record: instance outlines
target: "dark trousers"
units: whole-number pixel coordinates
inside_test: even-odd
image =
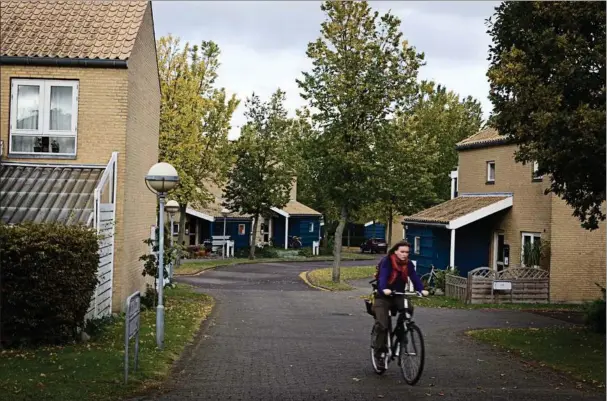
[[[387,351],[387,337],[389,334],[390,310],[400,311],[400,310],[404,309],[404,296],[398,296],[390,297],[376,296],[373,307],[373,311],[375,315],[375,329],[374,350]]]

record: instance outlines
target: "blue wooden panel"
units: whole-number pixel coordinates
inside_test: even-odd
[[[313,242],[314,241],[318,241],[319,237],[319,231],[320,217],[311,217],[291,217],[289,220],[289,235],[293,236],[297,236],[301,237],[302,247],[311,247]],[[312,231],[309,230],[312,228]]]
[[[385,236],[386,228],[385,224],[379,223],[374,223],[364,228],[364,234],[367,239],[370,238],[376,238],[380,239],[385,240]]]
[[[274,246],[277,247],[284,248],[285,236],[285,218],[281,216],[273,218],[273,234],[272,238]]]
[[[251,230],[251,220],[235,221],[228,220],[226,223],[226,235],[229,235],[234,242],[235,249],[237,249],[250,246],[249,245]],[[224,227],[222,219],[218,219],[213,225],[213,235],[218,236],[223,235],[223,227]],[[238,228],[241,224],[245,226],[244,234],[242,235],[238,233]]]
[[[466,276],[469,271],[482,266],[489,266],[491,236],[492,228],[492,223],[490,219],[485,219],[460,228],[456,232],[455,264],[462,276]]]
[[[408,229],[406,231],[406,239],[411,245],[411,250],[410,259],[417,261],[417,270],[420,275],[428,272],[435,261],[435,256],[436,251],[435,249],[433,228],[425,226],[415,225],[408,225]],[[420,237],[420,247],[418,255],[414,252],[415,238]]]

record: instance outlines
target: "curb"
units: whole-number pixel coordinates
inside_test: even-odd
[[[308,273],[309,275],[310,271],[306,271],[301,273],[300,272],[299,276],[305,284],[312,288],[322,291],[333,292],[332,290],[319,286],[317,286],[311,283],[308,278]]]

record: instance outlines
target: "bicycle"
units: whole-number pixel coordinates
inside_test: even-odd
[[[406,292],[404,293],[396,292],[391,295],[403,295],[405,299],[404,309],[400,311],[391,310],[390,314],[387,340],[388,352],[383,358],[383,365],[378,361],[373,344],[375,336],[375,323],[371,332],[371,359],[374,372],[380,375],[388,370],[389,363],[398,358],[397,362],[404,380],[408,385],[415,385],[419,380],[423,372],[425,359],[425,348],[423,336],[421,330],[415,323],[412,318],[413,310],[409,297],[415,296],[420,297],[422,295],[414,292]],[[406,369],[415,357],[419,357],[419,362],[416,369],[411,372]],[[372,310],[372,305],[368,298],[365,302],[368,314],[375,316]],[[392,317],[398,314],[396,326],[392,330]],[[377,285],[373,284],[376,280],[370,282],[373,286],[375,294],[377,291]],[[419,346],[415,344],[414,336],[418,336]]]

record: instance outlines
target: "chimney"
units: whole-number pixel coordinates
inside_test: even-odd
[[[296,201],[297,193],[297,177],[294,177],[292,181],[292,187],[290,193],[290,200],[292,201]]]

